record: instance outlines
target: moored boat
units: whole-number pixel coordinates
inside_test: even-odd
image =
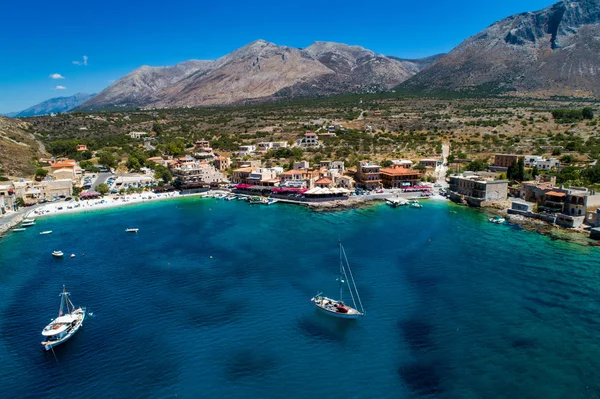
[[[406,200],[402,198],[390,198],[386,200],[386,204],[387,204],[394,208],[401,206],[407,205],[409,204],[408,200]]]
[[[126,230],[124,231],[128,232],[137,233],[139,229],[137,228],[126,228]]]
[[[12,231],[17,232],[21,232],[26,231],[26,228],[13,228]]]
[[[60,294],[61,300],[58,317],[53,320],[43,329],[42,334],[47,340],[41,342],[45,349],[49,350],[58,345],[63,343],[72,337],[79,329],[81,327],[86,315],[86,309],[83,307],[76,308],[71,301],[65,287],[63,285],[63,292]]]
[[[27,221],[29,222],[25,222],[21,223],[21,226],[24,227],[30,227],[35,225],[35,221]]]
[[[52,232],[52,230],[47,230],[49,231],[43,231],[38,234],[43,235],[51,234]]]
[[[496,216],[489,218],[489,222],[496,224],[501,224],[505,223],[506,219],[501,216],[497,215]]]
[[[263,200],[263,198],[259,196],[253,196],[247,201],[251,204],[260,204],[264,203]]]
[[[55,257],[63,257],[64,255],[64,253],[62,251],[56,250],[52,252],[52,255]]]
[[[343,247],[340,241],[340,267],[338,281],[340,289],[339,300],[332,299],[328,297],[324,296],[320,293],[311,299],[319,311],[334,317],[348,319],[358,319],[366,313],[363,307],[346,255]],[[344,285],[348,281],[348,289],[353,304],[353,308],[343,302],[343,297]]]
[[[410,203],[410,207],[415,208],[422,208],[424,207],[420,204],[418,200],[414,200]]]

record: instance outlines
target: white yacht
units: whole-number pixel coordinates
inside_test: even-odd
[[[394,208],[401,206],[404,206],[409,204],[409,201],[405,199],[401,198],[390,198],[386,200],[386,202],[387,204]]]
[[[128,228],[124,231],[129,232],[137,233],[139,229],[137,228]]]
[[[47,235],[52,233],[52,230],[47,230],[49,231],[43,231],[38,234],[42,235]]]
[[[71,301],[65,287],[63,285],[63,292],[60,294],[61,298],[61,302],[58,317],[50,322],[43,330],[42,334],[47,340],[40,343],[48,350],[66,341],[74,335],[79,329],[81,327],[86,315],[86,309],[82,307],[76,308]]]
[[[52,252],[52,255],[55,257],[63,257],[64,253],[62,251],[56,250]]]
[[[317,308],[324,313],[335,317],[347,319],[358,319],[366,313],[364,309],[343,247],[340,241],[340,267],[338,280],[340,289],[339,300],[333,299],[323,296],[321,292],[311,299]],[[348,288],[353,305],[353,308],[343,302],[343,288],[346,281],[349,281]]]

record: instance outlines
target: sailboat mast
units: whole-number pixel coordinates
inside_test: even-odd
[[[339,280],[340,293],[339,296],[339,301],[342,301],[343,297],[343,282],[344,274],[343,276],[344,269],[343,271],[342,254],[342,247],[341,240],[339,244],[340,260]]]

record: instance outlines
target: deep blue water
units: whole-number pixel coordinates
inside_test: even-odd
[[[489,224],[485,216],[471,210],[439,203],[426,203],[424,209],[376,207],[323,214],[280,204],[268,207],[210,199],[191,198],[89,213],[40,219],[32,231],[11,234],[0,242],[0,397],[7,398],[101,397],[106,398],[315,398],[600,398],[600,296],[598,258],[600,249],[559,242],[515,227]],[[317,312],[309,299],[319,291],[335,296],[339,239],[344,243],[368,315],[358,321],[336,320]],[[94,314],[72,340],[55,349],[55,355],[42,349],[40,331],[57,312],[62,284],[66,284],[76,305],[86,305]],[[78,254],[76,258],[53,259],[52,250]],[[139,234],[125,234],[125,227],[140,227]],[[41,230],[54,230],[52,235],[39,236]]]

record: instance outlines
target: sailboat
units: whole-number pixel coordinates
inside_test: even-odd
[[[338,280],[340,288],[339,300],[332,299],[324,296],[320,293],[315,296],[311,300],[319,310],[329,315],[340,318],[349,319],[357,319],[366,313],[363,307],[344,249],[340,241],[340,268]],[[349,282],[348,287],[352,301],[353,307],[349,306],[343,302],[343,288],[347,280]],[[358,301],[358,307],[356,301]]]
[[[61,302],[59,312],[59,316],[53,320],[43,329],[42,334],[48,340],[41,342],[46,350],[50,350],[55,346],[61,344],[71,338],[79,329],[81,327],[86,315],[86,308],[84,307],[75,308],[69,297],[69,294],[66,290],[65,285],[61,294]]]

